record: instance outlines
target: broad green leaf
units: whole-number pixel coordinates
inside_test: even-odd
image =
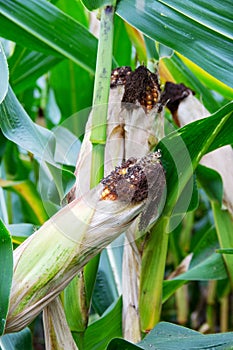
[[[184,63],[200,82],[202,82],[208,89],[216,91],[225,97],[225,98],[232,99],[233,95],[233,89],[225,84],[221,82],[205,71],[197,65],[183,56],[179,54],[178,55]]]
[[[0,123],[3,134],[9,139],[17,144],[24,149],[26,149],[40,158],[42,157],[49,162],[54,163],[53,155],[55,151],[55,139],[53,133],[46,129],[41,127],[33,122],[26,113],[14,94],[10,87],[8,93],[5,99],[0,106]]]
[[[118,64],[118,66],[132,66],[131,58],[132,54],[132,46],[131,42],[127,33],[126,27],[124,22],[119,16],[115,16],[114,21],[114,29],[113,50],[113,54]]]
[[[34,184],[29,180],[19,181],[12,181],[0,179],[0,187],[13,191],[19,195],[24,201],[25,205],[27,205],[30,211],[31,215],[31,222],[33,222],[36,224],[43,224],[48,218],[48,216],[44,208],[43,204]]]
[[[55,98],[58,105],[61,111],[62,115],[62,120],[71,117],[76,119],[76,129],[81,136],[83,132],[84,133],[82,117],[78,115],[74,116],[74,114],[83,109],[88,108],[92,105],[93,77],[90,76],[90,74],[70,60],[65,60],[51,70],[51,73],[49,79],[49,86],[54,89]]]
[[[0,103],[3,101],[7,93],[8,87],[9,75],[7,61],[4,53],[3,48],[0,41],[0,70],[1,74],[0,87]]]
[[[233,6],[230,0],[220,6],[218,0],[213,0],[211,3],[200,0],[190,3],[182,11],[181,4],[183,9],[183,3],[176,1],[175,5],[171,0],[148,0],[144,2],[135,0],[119,0],[117,7],[117,14],[146,35],[155,40],[177,51],[201,67],[212,75],[226,84],[232,87],[233,77],[233,71],[228,71],[232,61],[230,49],[232,46],[231,13],[233,12]]]
[[[33,350],[31,332],[29,328],[26,328],[22,330],[22,331],[10,334],[7,334],[0,338],[0,349],[3,350],[20,350],[18,349],[27,350]]]
[[[232,2],[228,0],[225,0],[225,2],[220,4],[215,0],[208,3],[202,0],[197,1],[192,3],[182,3],[178,0],[162,0],[161,2],[169,6],[179,12],[208,28],[216,32],[223,34],[232,39],[232,24],[231,19],[232,21],[231,13],[229,13],[229,10],[232,9]],[[200,13],[203,15],[200,18]]]
[[[65,0],[57,0],[55,3],[56,6],[61,10],[67,14],[72,17],[76,20],[81,24],[87,28],[88,28],[89,24],[89,18],[90,20],[89,13],[85,8],[83,5],[81,0],[69,0],[69,2],[68,2]]]
[[[206,192],[210,200],[212,200],[217,201],[220,205],[222,202],[223,188],[221,176],[214,170],[210,168],[206,167],[202,165],[198,165],[196,172],[198,180],[202,187]]]
[[[109,247],[102,251],[99,264],[98,272],[96,278],[95,286],[92,298],[92,305],[95,311],[101,316],[111,304],[119,297],[119,293],[117,289],[117,282],[119,285],[120,279],[116,268],[122,265],[122,261],[117,251],[122,247],[111,248],[113,247]]]
[[[210,256],[211,257],[206,258],[204,262],[199,264],[183,274],[176,277],[176,280],[209,280],[213,279],[214,280],[227,278],[227,276],[225,266],[223,261],[224,260],[219,258],[220,256],[215,253]]]
[[[165,213],[169,208],[175,211],[174,206],[177,200],[178,193],[183,191],[202,156],[207,153],[224,145],[233,143],[233,134],[231,131],[233,127],[233,120],[232,116],[233,104],[232,102],[224,106],[211,116],[191,123],[180,129],[171,133],[160,141],[157,148],[161,149],[163,158],[162,159],[166,170],[167,188],[167,205],[165,209]],[[182,205],[188,207],[193,191],[192,185],[188,189],[186,186],[186,201]]]
[[[57,57],[49,55],[49,56],[39,52],[29,50],[25,48],[19,47],[17,44],[13,54],[8,60],[10,73],[10,82],[16,94],[34,85],[37,79],[59,63],[61,59]]]
[[[8,140],[6,138],[3,134],[0,128],[0,160],[1,162],[2,158],[4,155]]]
[[[187,349],[192,350],[196,349],[200,350],[205,349],[219,349],[224,350],[232,348],[233,344],[232,332],[219,334],[204,335],[200,333],[184,327],[165,322],[161,322],[145,337],[143,341],[138,344],[145,349],[160,350]]]
[[[74,181],[74,176],[71,172],[61,168],[61,166],[55,162],[54,158],[56,143],[54,134],[50,131],[32,122],[32,121],[22,107],[11,89],[9,88],[7,96],[0,106],[0,124],[4,135],[9,139],[24,149],[33,153],[35,157],[46,162],[55,183],[61,200],[70,189]],[[44,166],[42,162],[40,166]],[[47,191],[43,192],[47,194]]]
[[[233,248],[221,248],[223,249],[218,249],[217,248],[216,253],[225,254],[233,254]]]
[[[215,252],[219,245],[218,242],[215,229],[211,228],[204,235],[200,240],[194,250],[193,253],[192,259],[190,263],[188,271],[179,275],[171,280],[165,280],[163,283],[163,302],[165,302],[177,289],[188,281],[198,280],[202,281],[207,280],[221,280],[227,278],[227,274],[223,259],[218,256]]]
[[[97,39],[82,25],[50,3],[43,0],[25,0],[21,1],[17,0],[0,0],[0,35],[8,39],[25,46],[33,50],[39,51],[51,55],[58,55],[58,57],[67,57],[93,74],[95,69],[95,64],[97,45]]]
[[[132,350],[136,349],[153,350],[179,350],[184,349],[193,350],[216,349],[225,350],[233,348],[233,332],[224,333],[204,335],[200,333],[190,329],[170,323],[166,322],[160,322],[141,342],[136,345],[122,339],[114,339],[108,344],[107,350]]]
[[[10,234],[7,229],[0,218],[0,336],[3,334],[6,322],[6,319],[8,311],[10,294],[13,272],[13,259],[12,244]]]
[[[84,350],[100,350],[105,349],[110,340],[115,337],[122,337],[122,327],[121,323],[122,317],[122,300],[120,297],[117,302],[108,309],[106,311],[104,315],[100,319],[89,325],[85,333],[84,340]]]

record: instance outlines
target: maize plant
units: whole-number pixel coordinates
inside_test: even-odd
[[[0,0],[0,239],[0,349],[90,350],[143,349],[229,349],[233,347],[232,335],[233,239],[233,181],[232,54],[232,3],[227,0],[220,4],[217,0],[208,3],[198,0],[188,3],[166,0],[108,0],[61,0],[49,2],[44,0]]]

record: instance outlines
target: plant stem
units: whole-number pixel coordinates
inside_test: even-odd
[[[90,140],[92,144],[92,159],[90,181],[90,187],[92,188],[98,184],[104,175],[104,160],[106,137],[108,106],[112,60],[113,35],[114,17],[115,6],[107,6],[102,9],[101,16],[100,34],[98,46],[96,69],[93,98],[92,111],[92,124]],[[84,269],[84,276],[86,295],[85,294],[87,309],[88,311],[93,293],[100,256],[98,255],[86,265]]]
[[[143,253],[140,286],[140,297],[139,306],[141,321],[141,328],[142,332],[148,332],[159,322],[162,302],[162,287],[163,283],[166,259],[167,254],[168,238],[169,236],[166,230],[169,218],[164,217],[160,220],[159,220],[152,230],[151,234],[145,246]]]
[[[207,304],[207,310],[206,315],[207,319],[207,323],[209,327],[209,331],[212,332],[214,332],[215,323],[216,319],[216,305],[215,307],[216,292],[217,282],[215,281],[209,281],[208,285]]]
[[[228,295],[226,295],[220,299],[220,331],[222,332],[226,332],[228,331],[229,313],[229,304]]]
[[[97,57],[96,70],[93,99],[92,122],[92,128],[90,140],[91,140],[93,146],[91,176],[91,187],[95,186],[102,178],[104,174],[103,164],[104,166],[104,147],[106,140],[107,117],[110,80],[112,63],[113,32],[114,6],[107,6],[102,10],[101,17],[100,36],[99,40]]]
[[[216,228],[218,238],[220,246],[220,248],[229,248],[233,246],[233,238],[232,234],[233,228],[233,222],[232,218],[230,214],[227,210],[222,210],[220,206],[217,202],[211,201],[211,204],[213,212]],[[225,261],[228,272],[232,290],[233,288],[233,255],[227,254],[223,254],[223,258]]]

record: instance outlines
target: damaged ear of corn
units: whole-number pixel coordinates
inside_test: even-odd
[[[138,174],[134,173],[135,181],[139,184],[143,183],[142,189],[140,185],[131,191],[127,199],[116,191],[116,198],[104,198],[105,187],[100,184],[62,209],[49,220],[36,232],[14,251],[14,273],[10,301],[10,305],[5,332],[12,332],[20,330],[29,324],[42,309],[60,293],[83,266],[94,256],[129,227],[132,222],[142,211],[148,196],[148,191],[145,191],[145,187],[150,185],[151,178],[146,185],[143,169],[146,175],[148,166],[152,172],[157,170],[157,166],[160,162],[157,156],[150,155],[140,160],[135,160],[135,164],[141,168]],[[130,162],[117,168],[116,173],[122,173],[126,178],[127,187],[127,173],[130,169]],[[112,176],[113,184],[117,189],[121,179]],[[134,191],[137,191],[137,200],[134,200]],[[107,177],[102,182],[108,181]]]

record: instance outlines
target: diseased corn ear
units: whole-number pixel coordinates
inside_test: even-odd
[[[80,198],[76,199],[62,209],[49,220],[36,232],[14,251],[14,271],[9,310],[6,326],[6,332],[15,332],[27,326],[45,306],[49,304],[67,285],[70,281],[87,262],[122,233],[128,229],[132,222],[142,211],[149,193],[144,191],[144,186],[134,188],[137,193],[137,201],[133,200],[134,194],[126,200],[120,196],[113,198],[103,198],[105,189],[104,185],[100,184]],[[154,161],[151,155],[135,162],[141,167],[141,172],[134,174],[136,182],[144,181],[143,169],[146,170],[147,166],[156,167],[158,160]],[[127,177],[127,173],[130,169],[130,163],[127,168],[123,162],[122,167],[116,171]],[[114,186],[118,187],[119,177],[114,182]]]
[[[126,199],[137,200],[139,194],[135,193],[133,198],[130,189],[144,186],[145,192],[149,192],[150,200],[147,201],[141,216],[141,221],[137,218],[126,232],[123,259],[123,330],[124,338],[133,342],[137,342],[141,339],[140,324],[140,316],[138,310],[139,280],[141,261],[140,254],[134,240],[143,234],[140,231],[146,230],[148,225],[155,219],[158,209],[158,203],[164,188],[165,182],[164,171],[159,159],[159,154],[156,155],[158,161],[155,167],[155,175],[148,166],[147,173],[143,175],[148,181],[150,177],[160,179],[160,185],[153,187],[152,183],[143,184],[142,180],[140,184],[134,182],[134,176],[139,170],[135,164],[135,158],[142,157],[150,152],[164,135],[164,124],[163,111],[160,102],[160,89],[157,74],[152,73],[145,66],[140,66],[133,72],[127,67],[121,67],[114,70],[112,76],[112,82],[110,94],[110,102],[113,95],[114,101],[121,100],[121,109],[118,102],[117,108],[112,105],[110,117],[114,122],[111,131],[108,135],[106,149],[109,161],[106,164],[109,173],[113,169],[107,165],[111,163],[111,159],[127,159],[130,164],[130,169],[117,188],[114,187],[114,178],[122,177],[124,174],[124,170],[120,169],[105,180],[105,197],[111,196],[114,198],[119,195]],[[119,152],[120,147],[123,143],[123,151]],[[119,135],[119,139],[114,138],[115,135]],[[148,204],[153,200],[152,205]],[[107,146],[111,143],[111,147]]]

